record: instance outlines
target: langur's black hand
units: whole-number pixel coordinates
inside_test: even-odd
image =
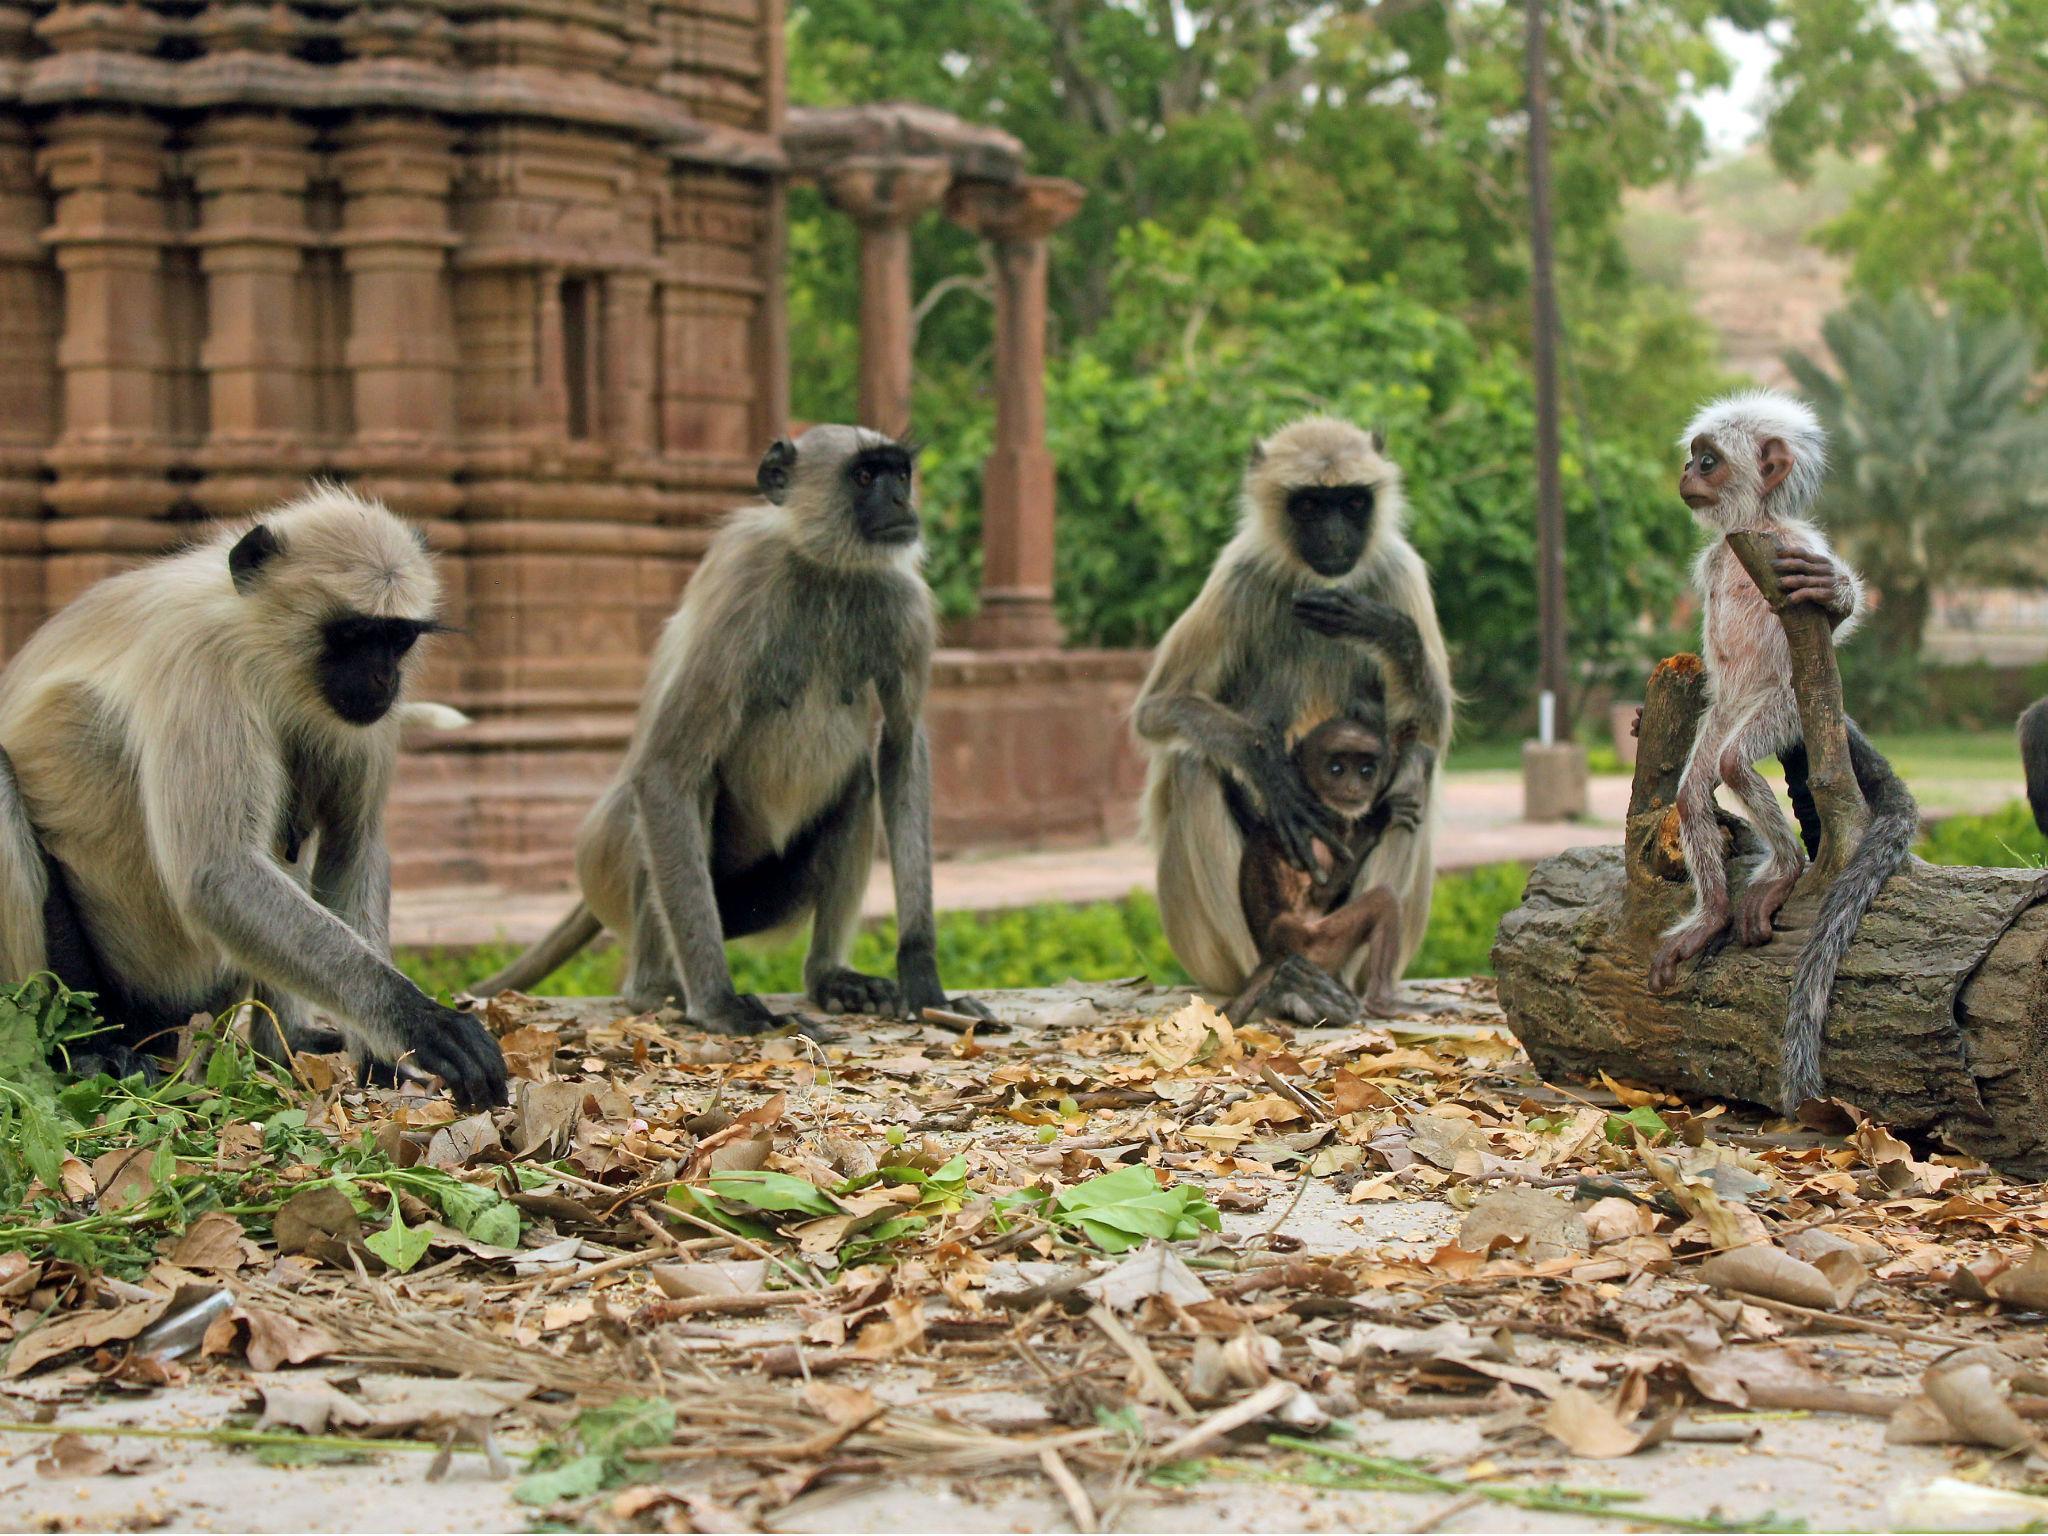
[[[692,1008],[687,1016],[692,1024],[708,1033],[751,1036],[779,1028],[783,1022],[756,995],[729,993],[709,1002],[701,1008]]]
[[[1359,1000],[1342,982],[1303,957],[1296,955],[1285,958],[1277,968],[1267,994],[1269,1007],[1298,1023],[1313,1027],[1322,1023],[1354,1023],[1364,1012]]]
[[[1800,547],[1794,546],[1781,550],[1774,559],[1774,567],[1787,603],[1806,602],[1833,608],[1839,599],[1840,573],[1831,560]]]
[[[501,1047],[479,1020],[472,1015],[432,1004],[438,1018],[412,1030],[409,1056],[420,1069],[442,1078],[459,1107],[468,1110],[488,1109],[507,1103],[507,1070]]]
[[[1398,608],[1343,588],[1314,588],[1300,594],[1294,599],[1292,610],[1296,619],[1308,627],[1326,635],[1372,640],[1394,641],[1413,628],[1413,623]]]
[[[1291,865],[1312,875],[1320,874],[1323,866],[1315,847],[1319,838],[1331,849],[1342,846],[1347,828],[1343,820],[1316,798],[1303,782],[1291,757],[1276,746],[1268,746],[1256,756],[1252,786],[1260,798],[1265,818],[1279,840],[1281,850]]]

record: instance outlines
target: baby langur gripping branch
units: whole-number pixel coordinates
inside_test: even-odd
[[[703,1029],[754,1034],[778,1022],[760,999],[734,989],[723,941],[812,918],[805,990],[827,1012],[918,1014],[931,1006],[982,1012],[972,1001],[947,1002],[937,971],[932,897],[929,754],[922,718],[935,630],[932,596],[923,579],[912,449],[866,428],[824,425],[770,446],[757,471],[761,502],[742,509],[717,534],[658,645],[623,770],[585,820],[577,847],[583,901],[543,942],[477,990],[531,987],[606,926],[626,941],[626,998],[643,1009],[676,997]],[[878,797],[892,870],[899,927],[896,980],[862,974],[846,965],[873,856]]]
[[[272,1007],[293,1045],[306,1036],[308,1004],[329,1014],[370,1069],[401,1064],[440,1075],[465,1106],[502,1103],[507,1079],[500,1049],[478,1021],[427,998],[388,959],[389,868],[382,823],[403,721],[418,711],[402,699],[421,638],[437,630],[438,581],[422,540],[383,506],[325,487],[250,524],[96,585],[42,626],[0,678],[0,971],[12,980],[47,967],[72,986],[97,992],[105,1017],[126,1027],[129,1046],[254,995]]]
[[[1682,962],[1698,955],[1732,923],[1725,858],[1714,806],[1715,789],[1724,782],[1737,797],[1768,848],[1769,858],[1750,884],[1732,921],[1740,942],[1757,946],[1770,940],[1773,919],[1806,865],[1800,838],[1754,763],[1802,740],[1802,728],[1790,681],[1790,650],[1781,625],[1723,537],[1739,529],[1767,532],[1778,538],[1777,572],[1789,601],[1821,605],[1842,639],[1853,626],[1863,597],[1856,573],[1835,559],[1821,530],[1806,517],[1823,483],[1825,436],[1810,407],[1780,392],[1754,391],[1719,400],[1699,411],[1681,441],[1688,455],[1678,490],[1697,520],[1716,535],[1695,563],[1694,580],[1702,604],[1705,660],[1710,696],[1678,789],[1679,835],[1696,893],[1695,907],[1666,937],[1649,966],[1650,989],[1669,989]]]
[[[1238,887],[1246,921],[1259,946],[1261,964],[1225,1012],[1234,1023],[1243,1023],[1272,1005],[1311,1025],[1341,1014],[1349,1001],[1333,982],[1364,948],[1363,1003],[1369,1013],[1398,1011],[1394,988],[1400,941],[1399,903],[1385,885],[1354,891],[1359,872],[1392,820],[1415,809],[1396,806],[1386,794],[1409,752],[1429,753],[1415,742],[1413,724],[1392,744],[1380,731],[1356,719],[1336,717],[1322,723],[1296,744],[1292,758],[1308,791],[1340,820],[1343,829],[1332,844],[1318,840],[1318,866],[1310,872],[1292,865],[1276,829],[1261,821],[1240,792],[1230,794],[1231,807],[1245,835]]]

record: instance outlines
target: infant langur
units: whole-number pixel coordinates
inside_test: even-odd
[[[1310,1026],[1323,1021],[1323,1014],[1288,1007],[1289,1000],[1318,996],[1320,984],[1345,972],[1362,947],[1367,951],[1361,987],[1363,1005],[1370,1014],[1399,1012],[1393,981],[1400,960],[1401,928],[1398,898],[1385,884],[1352,893],[1360,872],[1396,812],[1387,792],[1409,753],[1430,754],[1417,743],[1412,722],[1389,744],[1383,733],[1354,718],[1335,717],[1314,728],[1290,754],[1306,790],[1335,817],[1342,832],[1331,842],[1317,838],[1318,868],[1312,872],[1296,868],[1277,829],[1251,812],[1240,794],[1232,800],[1245,836],[1238,884],[1246,922],[1259,947],[1260,963],[1226,1011],[1233,1023],[1245,1023],[1277,999],[1279,1010]]]
[[[1776,391],[1753,391],[1712,403],[1699,412],[1681,439],[1687,453],[1679,493],[1698,521],[1716,535],[1695,564],[1694,581],[1703,606],[1704,648],[1710,699],[1681,778],[1677,799],[1680,838],[1697,897],[1692,911],[1667,933],[1651,963],[1648,980],[1653,992],[1670,988],[1682,963],[1700,954],[1732,924],[1725,854],[1714,804],[1716,786],[1725,783],[1739,800],[1770,854],[1732,914],[1735,936],[1747,946],[1769,942],[1774,918],[1806,865],[1800,837],[1754,763],[1802,741],[1802,727],[1792,687],[1789,645],[1782,625],[1726,541],[1727,533],[1749,530],[1776,536],[1776,571],[1788,603],[1814,603],[1825,610],[1840,640],[1852,627],[1863,597],[1856,573],[1836,560],[1821,530],[1806,518],[1824,480],[1825,438],[1816,416],[1804,403]]]

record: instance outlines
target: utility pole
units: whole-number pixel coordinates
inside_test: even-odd
[[[1550,197],[1549,99],[1547,85],[1546,0],[1526,0],[1526,84],[1532,268],[1533,369],[1536,416],[1539,668],[1538,735],[1524,750],[1525,818],[1538,821],[1570,819],[1586,810],[1586,757],[1573,736],[1570,706],[1562,494],[1560,481],[1557,382],[1558,321]]]

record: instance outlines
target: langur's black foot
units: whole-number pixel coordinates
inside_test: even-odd
[[[1357,1022],[1364,1010],[1358,998],[1339,980],[1301,956],[1291,956],[1280,963],[1257,1011],[1269,1013],[1309,1027]]]
[[[395,1064],[370,1056],[364,1056],[358,1064],[357,1081],[362,1088],[397,1089],[403,1080]]]
[[[689,1010],[688,1019],[692,1025],[708,1033],[752,1036],[781,1027],[783,1022],[756,995],[732,993],[701,1008]]]
[[[304,1027],[289,1032],[290,1045],[295,1052],[320,1055],[342,1052],[346,1047],[345,1037],[338,1031],[322,1027]]]
[[[806,989],[811,999],[828,1014],[896,1015],[901,1009],[900,993],[896,983],[888,978],[866,974],[846,967],[839,967],[819,974]]]

